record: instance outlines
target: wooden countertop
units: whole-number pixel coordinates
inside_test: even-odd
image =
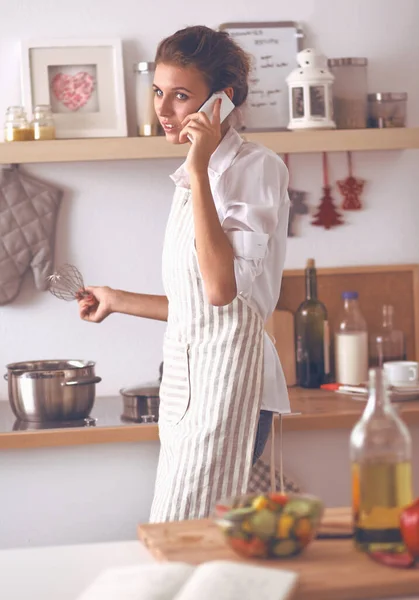
[[[0,402],[0,449],[20,449],[80,445],[111,443],[158,441],[158,428],[156,424],[142,424],[123,422],[120,417],[122,410],[122,401],[120,397],[110,398],[97,397],[91,416],[99,415],[97,426],[50,429],[27,429],[23,431],[14,430],[15,419],[7,402]],[[351,429],[359,418],[365,405],[365,401],[333,392],[318,390],[304,390],[300,388],[290,388],[289,392],[292,414],[283,416],[283,431],[296,431],[338,429]],[[418,401],[398,402],[397,405],[407,425],[412,426],[419,425],[419,399]],[[102,409],[106,405],[106,412]]]

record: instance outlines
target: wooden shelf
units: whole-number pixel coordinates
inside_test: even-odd
[[[0,164],[63,162],[176,158],[186,157],[188,145],[172,145],[166,142],[165,137],[151,137],[145,138],[129,137],[121,138],[73,139],[36,142],[28,142],[0,143]],[[388,129],[338,130],[281,132],[266,132],[246,133],[242,136],[249,141],[258,142],[278,153],[298,153],[360,151],[395,150],[419,148],[419,128],[396,128]]]

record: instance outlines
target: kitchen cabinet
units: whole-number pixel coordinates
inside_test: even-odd
[[[0,164],[12,164],[120,160],[175,158],[185,158],[189,145],[174,145],[167,143],[163,136],[151,137],[104,138],[92,139],[75,139],[31,142],[0,143]],[[249,141],[260,143],[277,153],[299,153],[390,150],[419,149],[419,128],[394,128],[392,129],[375,129],[345,130],[260,132],[244,133],[243,137]]]

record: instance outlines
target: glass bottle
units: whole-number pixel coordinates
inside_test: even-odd
[[[368,92],[367,69],[368,62],[367,58],[355,57],[350,58],[332,58],[328,60],[328,65],[335,78],[333,85],[333,95],[334,117],[337,128],[342,129],[355,129],[366,128],[367,124],[367,96]]]
[[[350,454],[352,474],[352,497],[355,544],[360,550],[369,551],[401,552],[405,550],[399,526],[400,511],[413,501],[411,458],[411,438],[408,430],[389,400],[386,380],[382,369],[374,368],[369,371],[369,397],[364,413],[351,432],[350,441]]]
[[[4,127],[4,138],[5,142],[26,141],[33,139],[33,135],[27,119],[26,113],[23,106],[9,106],[6,111]]]
[[[138,136],[155,136],[162,132],[154,108],[154,94],[153,85],[155,66],[155,62],[140,62],[134,65],[134,71],[136,74],[136,107]]]
[[[406,355],[405,338],[404,333],[400,330],[394,329],[393,321],[394,315],[394,306],[385,304],[382,308],[382,325],[379,331],[375,332],[370,336],[369,343],[369,363],[371,367],[376,366],[382,366],[383,362],[390,361],[406,360]]]
[[[354,291],[346,291],[342,293],[343,305],[342,313],[339,318],[334,340],[335,342],[335,371],[336,381],[341,384],[354,385],[358,385],[367,381],[368,377],[368,339],[366,322],[360,310],[358,300],[358,293]]]
[[[328,317],[325,305],[317,299],[317,274],[314,259],[309,259],[306,266],[305,275],[306,299],[301,303],[296,312],[295,317],[296,357],[297,385],[306,388],[318,388],[327,381],[330,370]]]
[[[34,111],[33,120],[31,124],[33,131],[33,136],[34,140],[50,140],[55,139],[55,125],[51,107],[50,105],[36,105]]]

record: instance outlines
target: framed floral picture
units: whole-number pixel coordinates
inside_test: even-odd
[[[62,39],[64,40],[21,41],[22,69],[22,100],[29,117],[36,105],[50,105],[53,113],[57,138],[127,137],[127,126],[122,51],[121,39],[98,39],[94,40]]]

